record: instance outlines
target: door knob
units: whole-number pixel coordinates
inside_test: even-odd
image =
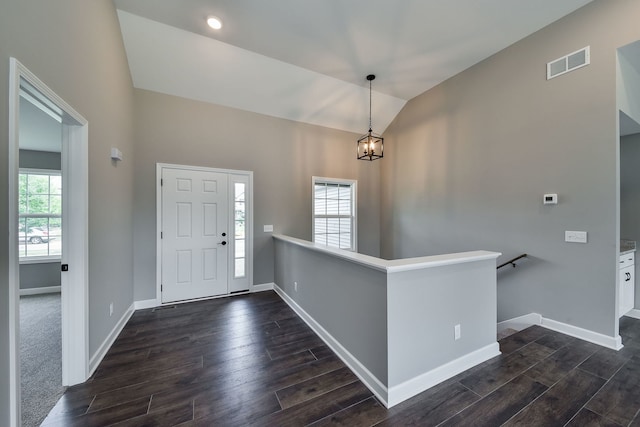
[[[224,237],[226,236],[226,233],[223,232],[221,235]]]
[[[225,245],[228,243],[226,241],[222,241],[220,244],[224,246]]]

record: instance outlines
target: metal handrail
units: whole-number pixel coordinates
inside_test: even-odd
[[[528,257],[527,256],[527,254],[522,254],[498,266],[497,269],[499,269],[508,265],[512,265],[515,268],[517,266],[515,262],[516,261],[520,259]]]

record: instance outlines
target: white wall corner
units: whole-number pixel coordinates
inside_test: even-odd
[[[133,303],[125,312],[105,339],[98,349],[90,359],[89,364],[89,377],[93,374],[105,356],[128,321],[131,317],[135,310],[134,309],[135,303]]]
[[[542,316],[537,313],[531,313],[526,315],[525,315],[503,321],[497,324],[497,334],[507,329],[513,329],[517,331],[520,331],[534,325],[542,325]]]
[[[260,284],[256,285],[252,285],[251,288],[250,292],[253,293],[267,291],[274,290],[276,286],[275,283],[271,282],[271,283]]]

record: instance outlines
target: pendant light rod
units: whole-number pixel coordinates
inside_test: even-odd
[[[369,126],[369,132],[372,132],[372,81],[377,77],[373,74],[368,74],[366,78],[369,82],[370,88],[370,101],[369,105],[370,109]]]

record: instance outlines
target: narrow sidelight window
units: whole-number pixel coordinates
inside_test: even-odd
[[[234,245],[234,278],[241,278],[246,276],[246,234],[245,230],[246,222],[246,184],[241,182],[235,182],[234,185]]]

